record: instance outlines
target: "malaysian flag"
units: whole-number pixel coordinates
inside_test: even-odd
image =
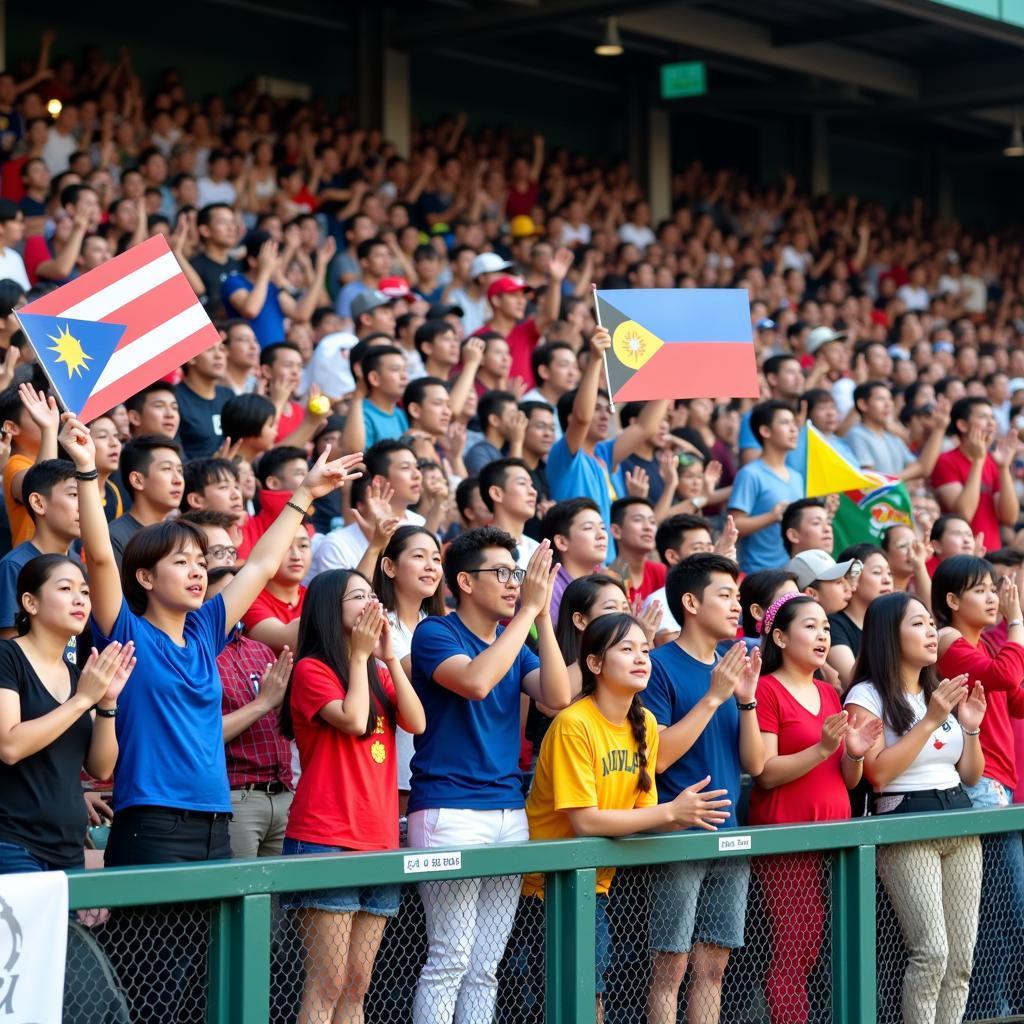
[[[15,312],[17,317],[62,406],[86,423],[179,367],[190,358],[218,342],[219,335],[180,268],[163,235],[155,236]]]

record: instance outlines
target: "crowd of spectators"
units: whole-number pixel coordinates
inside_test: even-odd
[[[250,88],[198,101],[175,71],[145,94],[128,56],[51,60],[48,34],[35,72],[0,74],[0,411],[5,539],[0,567],[0,872],[81,866],[87,824],[111,823],[107,865],[471,844],[737,825],[741,774],[753,777],[750,824],[831,820],[876,813],[1007,805],[1021,791],[1024,642],[1018,427],[1024,427],[1024,272],[1019,241],[931,217],[920,200],[897,212],[855,197],[808,197],[792,177],[772,186],[692,163],[672,179],[672,211],[657,221],[628,164],[578,155],[516,130],[470,129],[462,114],[415,128],[409,154],[320,101],[275,100]],[[88,425],[60,415],[13,313],[20,305],[160,233],[222,335],[217,345]],[[895,847],[878,863],[912,957],[903,995],[907,1021],[1020,1012],[1010,977],[1005,904],[1024,927],[1024,850],[1015,834]],[[611,406],[601,365],[611,338],[594,322],[591,288],[745,288],[763,395],[756,404],[723,396]],[[658,879],[649,1021],[675,1022],[680,985],[713,1022],[730,950],[742,946],[749,862],[671,864]],[[522,880],[470,879],[421,885],[431,950],[417,982],[415,1021],[489,1021]],[[309,959],[298,1020],[358,1019],[396,888],[291,893],[285,907],[301,920]],[[827,911],[820,856],[758,859],[759,884],[778,894],[770,918],[775,952],[764,986],[773,1021],[806,1021],[808,978],[821,947]],[[834,499],[806,498],[800,445],[808,421],[853,465],[907,482],[915,514],[873,544],[833,552]],[[610,940],[605,905],[613,873],[598,873],[598,1013]],[[543,879],[525,879],[524,899],[543,898]]]

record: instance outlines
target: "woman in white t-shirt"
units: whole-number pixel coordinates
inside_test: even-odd
[[[876,814],[930,812],[971,807],[962,784],[977,784],[985,764],[978,736],[987,701],[979,683],[969,693],[966,674],[939,682],[935,670],[938,653],[938,634],[930,612],[918,599],[901,591],[876,598],[867,610],[861,647],[846,705],[883,721],[884,733],[865,756],[864,775],[874,789]],[[877,868],[894,907],[909,955],[902,996],[903,1021],[957,1024],[962,1019],[967,1001],[977,931],[982,872],[981,846],[976,835],[961,836],[878,847]]]
[[[373,588],[386,612],[391,628],[391,647],[408,675],[411,671],[410,653],[413,632],[420,621],[429,615],[444,615],[445,611],[441,586],[442,564],[440,548],[435,535],[421,525],[403,525],[396,530],[379,558],[373,574]],[[410,788],[410,762],[414,752],[412,735],[397,727],[396,746],[400,815],[404,820]]]

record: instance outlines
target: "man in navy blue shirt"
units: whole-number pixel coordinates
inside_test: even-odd
[[[427,730],[415,739],[409,807],[409,845],[418,848],[482,845],[528,840],[529,834],[518,762],[521,693],[555,709],[567,706],[571,698],[569,675],[554,635],[549,609],[555,576],[549,544],[543,541],[525,571],[516,566],[514,538],[493,526],[466,530],[451,543],[444,560],[445,582],[458,603],[454,615],[428,617],[416,627],[411,648],[412,683],[427,712]],[[449,1024],[459,1005],[459,1021],[492,1021],[497,993],[497,971],[513,925],[521,884],[519,877],[432,881],[419,886],[425,909],[430,952],[419,977],[413,1011],[414,1024]],[[525,645],[533,624],[537,626],[539,658]]]
[[[723,657],[716,656],[716,645],[737,635],[741,612],[736,563],[718,554],[700,553],[681,560],[668,572],[665,601],[682,628],[678,639],[651,652],[652,675],[642,700],[658,721],[657,791],[660,802],[671,801],[687,788],[705,781],[709,789],[727,789],[732,811],[723,828],[735,827],[741,770],[757,776],[764,767],[764,748],[754,708],[760,657],[758,651],[749,657],[741,640]],[[742,945],[749,873],[747,858],[724,858],[668,864],[654,871],[651,934],[654,957],[648,1011],[649,1024],[675,1024],[679,987],[690,963],[691,975],[687,996],[691,1020],[718,1022],[722,981],[730,950]]]

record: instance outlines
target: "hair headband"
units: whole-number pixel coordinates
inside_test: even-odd
[[[775,599],[768,607],[765,612],[764,617],[759,626],[759,632],[763,635],[769,634],[773,626],[778,611],[787,603],[791,600],[804,596],[801,592],[788,592]]]

